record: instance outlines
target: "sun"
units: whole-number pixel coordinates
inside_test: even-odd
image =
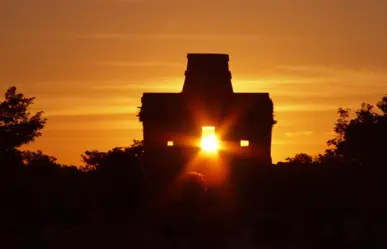
[[[207,152],[215,152],[217,151],[219,147],[219,143],[216,137],[215,132],[215,127],[202,127],[202,137],[200,145],[202,150],[203,150]]]
[[[217,151],[219,146],[218,144],[217,137],[216,139],[215,135],[208,135],[210,136],[203,137],[201,141],[201,147],[204,151],[211,152],[215,152]]]

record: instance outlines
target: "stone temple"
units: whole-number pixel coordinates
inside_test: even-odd
[[[175,93],[143,93],[139,117],[143,125],[144,153],[144,169],[152,171],[156,174],[163,172],[173,165],[184,165],[194,158],[201,150],[200,143],[204,130],[210,127],[220,141],[219,153],[230,160],[247,159],[251,162],[258,164],[271,164],[271,146],[273,121],[273,103],[268,93],[248,93],[234,92],[229,67],[229,56],[225,54],[208,54],[192,53],[187,55],[188,60],[185,75],[185,80],[181,92]]]

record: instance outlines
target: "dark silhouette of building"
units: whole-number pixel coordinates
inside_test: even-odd
[[[195,54],[187,54],[188,62],[182,93],[144,93],[142,97],[142,106],[138,117],[143,124],[144,151],[145,149],[144,164],[147,169],[155,167],[163,171],[163,166],[167,167],[172,164],[184,164],[193,158],[200,150],[200,140],[202,136],[202,129],[209,126],[215,128],[215,134],[221,142],[219,153],[228,158],[248,158],[256,163],[271,164],[271,142],[273,121],[273,105],[268,93],[234,93],[229,68],[229,56],[225,54]]]

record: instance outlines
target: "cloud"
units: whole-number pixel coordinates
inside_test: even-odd
[[[164,67],[170,67],[183,68],[186,66],[183,64],[171,62],[155,61],[142,61],[144,62],[136,61],[101,61],[96,63],[99,65],[102,65],[116,67]]]
[[[289,143],[289,141],[285,140],[281,139],[283,140],[279,139],[273,139],[272,141],[272,145],[284,145]]]
[[[324,135],[331,136],[336,136],[337,134],[333,131],[328,131],[330,132],[325,132]]]
[[[295,132],[287,132],[284,134],[288,137],[306,136],[308,136],[313,135],[313,131],[299,131]]]
[[[86,120],[90,122],[99,121],[103,120],[104,121],[110,120],[111,121],[120,121],[128,119],[128,116],[130,120],[131,119],[130,115],[135,113],[100,113],[80,114],[69,114],[63,113],[65,114],[57,114],[48,116],[51,120],[55,119],[56,121],[61,122],[69,121],[74,122],[82,122]]]
[[[137,118],[135,113],[96,113],[74,114],[68,113],[58,114],[53,115],[48,115],[47,118],[48,118],[47,129],[52,130],[108,130],[131,129],[141,129],[141,124]]]
[[[174,41],[183,41],[187,40],[196,41],[229,41],[231,40],[236,41],[240,41],[244,40],[249,41],[258,41],[272,39],[275,37],[266,36],[259,34],[227,34],[205,33],[95,33],[93,34],[86,34],[76,35],[76,38],[83,39],[93,39],[126,40],[151,40]]]
[[[276,67],[267,68],[254,75],[243,75],[234,77],[234,84],[237,91],[244,91],[253,88],[259,88],[267,90],[274,90],[278,89],[283,90],[290,90],[295,88],[293,87],[302,87],[303,92],[306,90],[313,89],[318,92],[323,93],[329,90],[329,92],[335,94],[335,92],[331,88],[344,89],[348,91],[340,92],[341,95],[351,91],[354,86],[359,87],[368,87],[368,90],[372,90],[376,88],[386,88],[387,84],[387,69],[385,68],[370,67],[354,68],[339,66],[320,65],[310,66],[298,65],[294,66],[290,65],[281,65]],[[372,83],[372,89],[370,86]]]
[[[288,103],[290,104],[274,105],[274,111],[277,112],[296,112],[294,111],[301,112],[317,112],[331,110],[335,112],[338,108],[338,106],[333,104],[329,105],[330,104],[307,104],[309,103],[301,104],[294,104]]]
[[[180,92],[183,86],[184,80],[183,78],[178,80],[174,79],[162,79],[154,79],[153,82],[159,82],[157,83],[149,83],[153,80],[145,81],[139,81],[138,84],[129,84],[126,82],[122,82],[121,84],[117,83],[96,85],[91,87],[90,91],[101,92],[109,94],[127,95],[128,94],[133,96],[133,94],[137,94],[141,95],[144,92]]]
[[[387,83],[387,68],[373,67],[354,68],[338,66],[320,65],[309,66],[301,65],[283,65],[269,69],[261,75],[240,76],[234,75],[235,80],[233,80],[234,90],[238,92],[268,92],[273,100],[276,113],[277,112],[308,111],[325,111],[329,110],[336,112],[339,107],[358,108],[361,102],[376,103],[386,93]]]
[[[147,2],[147,0],[113,0],[116,2],[123,2],[134,3],[138,3]]]
[[[341,84],[353,86],[353,84],[364,84],[365,81],[380,82],[387,83],[387,73],[386,68],[382,67],[368,67],[354,68],[335,65],[295,65],[280,65],[275,68],[277,68],[277,73],[279,72],[283,75],[287,75],[287,77],[301,77],[305,79],[314,80],[314,82],[317,78],[320,82],[332,83],[333,82],[340,82]]]
[[[387,84],[387,71],[380,68],[367,68],[357,69],[333,66],[303,66],[283,65],[267,71],[264,75],[233,75],[234,92],[268,92],[274,103],[274,110],[281,124],[283,119],[294,124],[303,114],[308,113],[308,117],[315,113],[319,115],[326,112],[325,119],[332,123],[336,117],[338,107],[358,108],[361,102],[376,103],[384,95]],[[34,88],[25,94],[37,97],[36,110],[45,110],[48,115],[91,114],[98,113],[133,113],[137,111],[136,107],[141,105],[141,97],[143,92],[181,92],[184,81],[184,76],[176,76],[168,74],[163,77],[157,77],[153,76],[139,80],[126,76],[122,78],[102,80],[49,81],[33,83]],[[164,66],[171,67],[184,66],[171,61],[165,62],[157,60],[145,61],[100,61],[99,64],[115,67],[131,67],[134,71],[138,67],[160,67]],[[297,113],[298,117],[289,116]],[[311,122],[303,120],[307,123]]]
[[[69,104],[82,102],[87,103],[103,102],[107,104],[111,103],[124,104],[139,102],[143,92],[180,92],[185,78],[171,78],[153,77],[146,80],[121,79],[101,80],[72,80],[68,81],[64,80],[59,80],[32,82],[30,85],[34,87],[25,92],[28,96],[33,96],[37,97],[37,103],[41,103],[41,101],[48,101],[61,102],[64,104]],[[4,92],[6,88],[2,91]]]
[[[103,115],[112,114],[112,115],[117,114],[126,114],[129,116],[133,116],[134,118],[138,111],[138,110],[137,106],[127,105],[117,106],[113,106],[97,105],[99,106],[92,105],[88,105],[86,106],[71,106],[66,108],[62,108],[46,112],[47,116],[61,116],[84,115],[99,115],[99,114]]]

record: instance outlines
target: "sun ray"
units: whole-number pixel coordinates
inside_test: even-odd
[[[200,145],[201,149],[207,152],[216,152],[219,148],[219,143],[217,138],[215,134],[215,127],[209,126],[204,126],[206,127],[202,127],[202,137]]]

